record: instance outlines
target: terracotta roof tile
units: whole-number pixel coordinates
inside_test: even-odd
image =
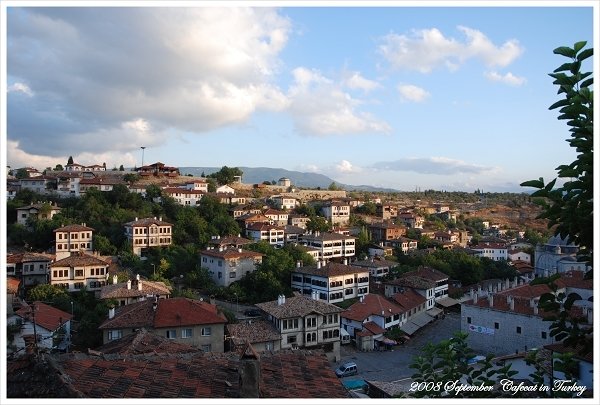
[[[372,315],[388,317],[405,312],[403,308],[392,302],[377,294],[366,294],[362,301],[357,302],[352,305],[345,311],[341,315],[342,317],[362,322],[363,321]]]
[[[240,345],[246,342],[253,343],[267,342],[281,339],[281,335],[270,322],[263,320],[252,320],[250,323],[244,322],[226,325],[227,333],[233,340],[236,345]]]
[[[127,284],[126,282],[114,284],[109,284],[101,288],[100,295],[100,299],[123,298],[144,297],[148,295],[171,295],[171,288],[166,286],[163,282],[159,282],[146,280],[140,280],[142,287],[141,291],[138,289],[137,280],[133,280],[132,285],[130,289],[127,288]]]
[[[260,253],[252,251],[245,250],[234,248],[228,248],[221,251],[215,249],[211,250],[204,250],[200,252],[201,255],[215,257],[225,259],[231,259],[248,258],[253,259],[258,258],[262,258],[264,255]]]
[[[32,304],[35,306],[35,314],[33,314],[32,309],[28,304],[16,311],[16,314],[32,322],[35,315],[35,323],[50,331],[55,331],[64,323],[72,319],[72,315],[68,313],[38,301],[36,301]]]
[[[173,224],[154,218],[143,218],[137,220],[126,223],[125,226],[146,227],[151,225],[164,226],[172,226]]]
[[[330,314],[342,312],[342,309],[334,305],[322,301],[316,300],[300,295],[295,295],[285,299],[285,303],[278,305],[278,300],[256,304],[256,306],[265,312],[279,319],[283,319],[297,317],[302,317],[314,312],[322,314]]]
[[[73,224],[72,224],[55,229],[54,232],[71,232],[90,231],[94,231],[94,229],[83,225]]]
[[[395,294],[392,298],[396,303],[402,307],[407,311],[414,309],[425,303],[426,303],[427,299],[415,291],[409,288],[407,288],[404,292],[400,292]]]
[[[89,255],[82,252],[76,252],[70,256],[50,264],[50,268],[61,267],[89,266],[108,266],[108,263],[95,256]]]

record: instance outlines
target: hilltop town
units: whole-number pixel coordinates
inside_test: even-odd
[[[548,313],[538,303],[545,293],[565,294],[578,316],[581,328],[591,327],[593,287],[586,263],[578,261],[578,246],[553,234],[539,217],[540,208],[528,194],[417,192],[380,193],[344,190],[334,183],[326,189],[299,188],[288,178],[254,184],[244,184],[242,170],[226,167],[201,177],[187,176],[176,167],[157,162],[132,169],[77,164],[72,159],[51,169],[20,168],[11,170],[7,181],[7,308],[9,369],[7,386],[9,397],[63,397],[324,398],[409,396],[412,371],[393,364],[408,364],[429,339],[450,339],[459,331],[471,350],[467,360],[476,364],[489,355],[498,369],[511,363],[521,379],[530,379],[532,350],[541,362],[568,350],[552,335]],[[592,390],[591,355],[575,356],[577,385]],[[550,370],[545,378],[567,378],[564,371]],[[553,279],[556,291],[541,281]]]

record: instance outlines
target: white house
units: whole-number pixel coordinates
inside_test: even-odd
[[[84,252],[91,253],[93,250],[93,235],[94,229],[86,226],[84,222],[82,225],[74,224],[61,227],[54,230],[55,236],[55,244],[56,260],[60,260],[78,252]]]
[[[315,349],[323,349],[330,361],[340,361],[340,320],[339,315],[343,310],[334,305],[297,294],[293,296],[288,298],[281,294],[276,301],[263,302],[255,305],[267,314],[267,320],[272,323],[281,335],[281,349],[294,349],[298,348]]]
[[[125,224],[125,234],[128,240],[132,245],[133,253],[141,257],[145,250],[152,247],[164,247],[172,244],[172,224],[161,220],[163,217],[155,218],[145,218],[141,219],[135,218],[135,220]]]
[[[506,244],[496,243],[481,243],[470,248],[477,253],[474,254],[479,257],[485,257],[495,261],[505,260],[504,261],[508,260],[508,249]]]
[[[100,290],[102,286],[106,285],[109,264],[98,257],[86,254],[82,252],[79,252],[50,264],[50,284],[60,286],[66,288],[69,292],[79,291],[84,287],[89,291]]]
[[[319,260],[329,260],[335,258],[347,258],[355,256],[355,249],[356,239],[357,238],[336,233],[321,233],[318,232],[305,234],[300,237],[300,243],[306,246],[318,249],[319,251]]]
[[[39,203],[32,204],[22,207],[17,208],[17,223],[23,225],[27,225],[27,221],[30,217],[38,219],[52,219],[56,214],[60,213],[61,208],[56,205],[56,203],[45,203],[37,202]]]
[[[291,285],[292,289],[304,295],[310,296],[314,299],[325,301],[331,303],[340,302],[352,298],[363,296],[369,292],[369,269],[349,265],[330,262],[322,265],[321,261],[317,261],[317,264],[312,266],[302,266],[299,262],[296,268],[291,271]]]
[[[19,309],[14,314],[7,318],[7,324],[17,325],[21,325],[21,329],[16,333],[12,346],[17,350],[27,347],[27,342],[34,344],[34,336],[37,335],[37,348],[66,350],[70,344],[71,332],[71,323],[72,315],[39,301],[35,301],[31,306],[26,304]]]
[[[335,200],[332,200],[327,202],[322,206],[321,211],[326,219],[333,225],[345,225],[349,223],[350,217],[350,205],[344,202]]]
[[[238,248],[219,248],[217,249],[211,249],[200,252],[200,263],[202,267],[207,269],[213,280],[218,286],[227,287],[232,283],[239,280],[246,275],[256,270],[256,266],[262,263],[263,254]]]

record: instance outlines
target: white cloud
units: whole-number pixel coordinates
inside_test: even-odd
[[[364,78],[359,72],[352,72],[349,77],[345,78],[344,82],[345,86],[351,89],[358,89],[363,91],[368,92],[382,86],[379,83],[375,81]]]
[[[139,7],[135,8],[15,8],[8,18],[8,76],[15,84],[9,91],[8,138],[20,140],[19,147],[31,154],[40,154],[52,149],[64,154],[105,151],[106,147],[98,142],[77,142],[78,138],[90,133],[119,132],[122,124],[144,116],[156,128],[199,134],[223,126],[243,123],[257,110],[281,110],[289,107],[287,96],[272,83],[281,66],[280,53],[287,42],[292,23],[275,9],[222,7],[170,8]],[[25,98],[10,96],[18,91],[27,94],[27,89],[36,89],[36,97]]]
[[[491,173],[496,171],[496,168],[473,164],[460,160],[453,159],[445,157],[440,157],[418,158],[410,157],[412,158],[402,158],[394,161],[378,162],[373,164],[372,168],[391,171],[406,171],[424,174],[429,174],[452,175],[461,173],[478,174]]]
[[[509,72],[503,75],[495,71],[485,72],[484,76],[489,80],[499,82],[513,86],[520,86],[526,83],[526,79],[523,77],[516,76]]]
[[[355,173],[360,171],[360,169],[354,166],[347,160],[343,160],[336,164],[335,166],[335,170],[340,173],[346,173],[344,174],[351,173]]]
[[[18,93],[22,93],[30,97],[34,95],[33,91],[31,90],[29,86],[23,83],[18,82],[13,84],[7,88],[7,92],[9,93],[13,92]]]
[[[317,70],[313,70],[302,67],[293,70],[294,82],[288,93],[290,104],[289,110],[294,120],[296,128],[301,134],[318,136],[381,132],[385,133],[390,131],[389,125],[385,122],[378,119],[368,112],[363,112],[358,110],[362,102],[342,90],[340,85],[323,75]]]
[[[417,86],[411,85],[399,85],[398,90],[402,98],[407,101],[418,102],[422,102],[430,97],[430,93],[423,89]]]
[[[507,41],[500,46],[495,45],[480,31],[459,25],[457,29],[463,33],[465,37],[463,41],[450,37],[446,37],[441,31],[436,28],[417,30],[413,30],[411,35],[401,35],[393,33],[384,36],[378,49],[379,53],[395,68],[399,69],[416,70],[424,73],[428,73],[438,66],[445,66],[450,70],[455,70],[468,59],[476,58],[481,60],[486,66],[507,66],[520,56],[523,50],[518,41],[513,39]]]

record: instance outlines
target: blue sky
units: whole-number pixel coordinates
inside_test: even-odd
[[[594,12],[591,1],[576,3],[587,7],[574,7],[567,1],[556,7],[417,7],[398,2],[391,7],[346,7],[162,8],[5,8],[7,20],[6,149],[10,167],[63,165],[71,154],[77,163],[140,166],[143,146],[145,163],[158,161],[177,166],[262,166],[323,173],[342,183],[390,187],[402,190],[427,189],[475,191],[528,191],[517,184],[537,177],[552,178],[558,165],[571,162],[576,156],[567,143],[568,127],[547,107],[559,99],[548,73],[567,60],[552,53],[553,48],[583,40],[593,47]]]

